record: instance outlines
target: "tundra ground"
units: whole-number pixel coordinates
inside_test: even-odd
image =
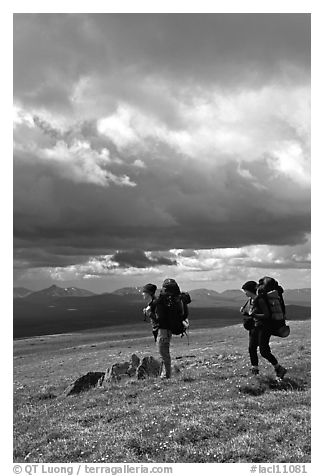
[[[131,379],[112,384],[106,388],[95,388],[79,395],[62,398],[61,393],[72,381],[89,371],[105,371],[112,363],[127,360],[134,352],[140,357],[147,355],[158,355],[148,327],[141,325],[134,329],[126,326],[72,334],[30,338],[14,341],[14,462],[188,462],[310,462],[310,320],[291,323],[291,334],[287,339],[272,338],[271,344],[273,352],[288,370],[286,378],[280,384],[275,380],[272,366],[260,358],[260,377],[250,376],[247,348],[248,333],[239,325],[220,328],[202,327],[191,331],[189,347],[186,339],[172,338],[172,359],[178,370],[168,382],[152,379],[141,381]]]

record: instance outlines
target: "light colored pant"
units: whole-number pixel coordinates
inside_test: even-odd
[[[171,375],[171,362],[170,349],[170,345],[172,334],[171,330],[163,329],[158,329],[157,342],[158,349],[161,359],[161,368],[163,371],[163,365],[165,369],[165,377],[170,379]]]

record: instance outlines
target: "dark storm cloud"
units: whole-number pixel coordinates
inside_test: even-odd
[[[14,216],[15,256],[17,267],[60,267],[84,263],[92,257],[112,255],[121,268],[132,266],[140,268],[177,264],[165,250],[183,249],[182,258],[195,258],[197,249],[236,247],[265,244],[280,245],[303,243],[310,228],[310,194],[307,173],[309,143],[307,97],[310,62],[310,15],[302,14],[135,14],[75,14],[14,14],[14,94],[19,111],[15,139],[14,176]]]
[[[92,15],[46,14],[37,15],[14,14],[14,89],[16,98],[30,104],[46,105],[55,110],[63,110],[67,112],[73,108],[71,91],[74,84],[84,76],[105,77],[108,110],[114,106],[116,94],[126,100],[145,101],[145,90],[141,91],[141,79],[153,76],[173,80],[176,91],[178,81],[200,86],[204,83],[219,84],[223,87],[241,87],[245,84],[261,85],[267,82],[290,78],[295,82],[309,76],[310,58],[310,14],[210,14],[96,14]],[[147,106],[152,108],[153,96]],[[134,95],[129,91],[138,91]]]
[[[211,187],[204,173],[196,168],[182,170],[182,175],[167,179],[168,173],[162,170],[153,175],[148,171],[139,179],[136,189],[103,188],[98,186],[71,183],[50,175],[50,170],[38,168],[26,171],[24,167],[16,166],[14,184],[15,196],[14,219],[14,234],[20,241],[19,259],[23,256],[23,247],[28,248],[28,244],[43,251],[37,260],[59,266],[70,258],[62,258],[62,254],[74,256],[75,262],[83,262],[79,255],[105,254],[118,249],[128,250],[137,249],[140,245],[143,250],[165,250],[175,248],[190,249],[245,246],[253,244],[269,244],[282,245],[302,242],[306,233],[310,231],[310,217],[307,190],[303,191],[296,185],[289,183],[289,196],[283,201],[280,190],[287,185],[284,179],[270,180],[271,172],[264,164],[259,166],[259,184],[269,187],[260,191],[239,175],[234,165],[228,165],[218,170],[216,177],[210,177]],[[141,266],[155,264],[139,251],[138,262]],[[47,249],[51,252],[50,260],[42,258]],[[192,177],[195,177],[195,193],[192,193]],[[131,252],[129,259],[136,257]],[[122,260],[123,255],[115,255]],[[61,247],[66,253],[60,252]]]
[[[76,254],[76,249],[65,250],[64,247],[55,249],[49,246],[43,247],[32,248],[30,242],[24,242],[26,243],[21,243],[22,247],[15,247],[14,258],[14,264],[15,268],[25,268],[60,267],[64,267],[72,265],[76,263],[81,264],[86,263],[89,257],[89,249],[86,250],[86,254],[81,254],[83,253]]]
[[[117,262],[119,266],[125,268],[129,267],[144,268],[166,265],[169,266],[177,264],[176,260],[172,260],[168,258],[162,257],[149,257],[141,250],[131,250],[127,251],[117,251],[112,257],[110,261]]]

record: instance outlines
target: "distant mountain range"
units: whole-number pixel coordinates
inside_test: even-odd
[[[19,297],[24,297],[30,299],[45,299],[49,298],[72,297],[83,297],[96,295],[93,292],[75,287],[63,288],[56,285],[53,285],[48,288],[43,289],[38,291],[32,291],[34,292],[29,291],[29,293],[24,296]],[[15,294],[15,290],[18,288],[14,288],[14,296]],[[24,289],[23,287],[19,289]]]
[[[63,288],[55,285],[49,287],[38,291],[32,291],[26,288],[20,287],[14,287],[13,292],[14,299],[28,298],[28,300],[43,300],[68,297],[78,297],[105,296],[109,295],[122,297],[132,301],[137,300],[142,301],[141,291],[141,287],[127,287],[121,288],[109,293],[97,294],[88,290],[73,287]],[[220,292],[213,290],[202,288],[189,291],[192,300],[191,307],[206,307],[221,306],[230,307],[244,301],[245,297],[244,293],[240,290],[233,289]],[[311,306],[311,288],[303,288],[301,289],[287,289],[284,293],[284,299],[287,304],[293,304]]]
[[[194,289],[189,291],[192,301],[191,306],[196,307],[231,306],[237,306],[240,302],[244,302],[246,300],[245,295],[241,290],[235,289],[227,290],[220,292],[213,290],[202,288],[200,289]],[[309,306],[311,305],[311,288],[302,288],[300,289],[287,289],[284,293],[284,297],[286,304],[293,304]],[[120,296],[140,296],[141,287],[128,287],[126,288],[121,288],[110,294],[116,294]]]
[[[141,293],[142,287],[123,287],[125,288],[118,289],[114,291],[111,293],[109,294],[113,294],[121,296],[133,295],[137,295],[141,296]]]
[[[14,287],[13,290],[13,297],[14,299],[18,298],[22,298],[25,297],[30,294],[34,292],[26,288],[22,287]]]
[[[73,287],[63,288],[54,285],[48,288],[34,292],[24,288],[15,288],[13,305],[14,337],[18,338],[37,335],[54,334],[104,327],[114,325],[136,323],[143,321],[142,311],[144,303],[140,288],[132,287],[121,288],[111,293],[96,294],[86,290]],[[245,297],[241,290],[228,290],[220,293],[213,290],[203,289],[189,290],[192,300],[190,307],[190,319],[196,327],[199,320],[199,326],[206,321],[212,326],[222,326],[235,324],[241,322],[239,308],[245,301]],[[284,295],[287,306],[287,314],[289,319],[309,319],[311,314],[310,303],[310,289],[301,289],[297,290],[287,290]]]
[[[197,307],[216,306],[220,305],[222,306],[226,306],[235,304],[236,306],[242,301],[246,300],[245,294],[240,290],[227,290],[220,293],[209,289],[197,289],[189,291],[192,299],[192,305]],[[303,288],[301,289],[287,289],[283,294],[286,305],[293,304],[307,306],[311,305],[311,288]]]

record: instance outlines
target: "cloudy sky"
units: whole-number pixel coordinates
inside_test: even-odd
[[[63,286],[76,286],[102,292],[150,281],[160,284],[164,277],[175,277],[184,289],[203,287],[219,290],[240,287],[244,280],[273,275],[287,288],[310,287],[310,14],[127,14],[14,14],[14,284],[37,290],[54,283]]]

